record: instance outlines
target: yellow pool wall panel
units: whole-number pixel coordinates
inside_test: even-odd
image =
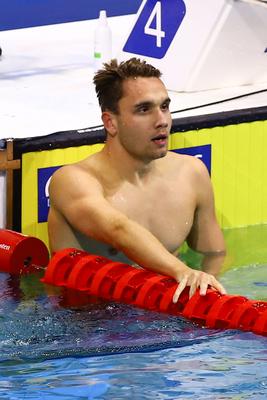
[[[48,240],[47,223],[38,223],[38,169],[43,168],[66,165],[81,160],[94,153],[99,151],[104,146],[101,144],[94,144],[68,148],[33,152],[23,154],[22,159],[22,205],[21,222],[22,232],[25,234],[40,238],[48,245]]]
[[[170,137],[170,149],[178,149],[202,145],[211,144],[211,175],[214,191],[217,217],[222,228],[233,228],[267,223],[267,121],[252,122],[174,133]],[[38,207],[37,178],[38,168],[42,168],[69,164],[81,160],[103,148],[101,144],[26,153],[22,157],[22,232],[38,237],[48,243],[46,223],[38,223]]]
[[[267,167],[266,163],[267,155],[267,121],[258,121],[256,122],[244,123],[194,131],[180,132],[172,135],[170,145],[170,149],[191,147],[206,144],[212,144],[211,176],[214,190],[217,216],[222,228],[232,228],[267,223]]]

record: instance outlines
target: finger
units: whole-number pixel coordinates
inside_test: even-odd
[[[217,290],[222,294],[226,294],[227,293],[225,289],[222,284],[215,279],[213,280],[215,281],[211,284],[210,285]]]
[[[178,300],[180,295],[185,288],[187,284],[187,278],[183,278],[180,283],[179,283],[177,288],[173,296],[173,303],[177,303]]]
[[[200,294],[201,296],[205,296],[207,292],[208,284],[208,282],[206,281],[202,282],[201,281],[200,288]]]
[[[190,286],[189,297],[190,298],[193,296],[196,291],[198,286],[197,281],[197,279],[194,279],[194,280]]]

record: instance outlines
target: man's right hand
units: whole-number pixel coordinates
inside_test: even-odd
[[[226,294],[226,291],[222,285],[217,280],[214,276],[209,274],[202,271],[195,270],[185,266],[185,267],[181,273],[180,271],[177,277],[179,284],[174,294],[173,298],[173,302],[177,304],[179,297],[186,286],[190,286],[189,295],[189,299],[193,296],[197,289],[199,289],[202,296],[206,295],[208,287],[210,287],[222,294]]]

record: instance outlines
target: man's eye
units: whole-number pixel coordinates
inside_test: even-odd
[[[162,110],[169,110],[169,103],[165,103],[161,106]]]
[[[149,107],[145,106],[141,106],[143,107],[138,108],[138,112],[143,113],[147,112],[149,109]]]

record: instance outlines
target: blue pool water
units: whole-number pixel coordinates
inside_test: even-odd
[[[137,400],[148,399],[209,399],[213,400],[232,399],[267,399],[267,338],[250,333],[231,330],[227,331],[211,330],[203,328],[181,318],[143,310],[124,305],[99,301],[77,307],[71,307],[70,300],[65,293],[51,287],[44,287],[39,281],[39,276],[29,276],[15,279],[6,274],[0,274],[0,399],[65,399],[110,399],[115,400],[132,398]],[[267,264],[254,263],[226,270],[220,279],[231,293],[245,294],[248,298],[258,298],[267,300]]]

